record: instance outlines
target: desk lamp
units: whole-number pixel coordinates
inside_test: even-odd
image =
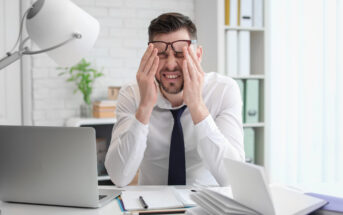
[[[69,0],[37,0],[24,14],[21,21],[19,35],[16,43],[11,51],[6,53],[8,55],[0,60],[0,70],[17,60],[24,55],[32,55],[46,52],[55,62],[61,66],[70,66],[78,62],[93,46],[99,33],[99,22],[76,5]],[[29,40],[33,41],[41,50],[31,50],[24,45]],[[24,21],[26,21],[26,28],[29,36],[22,40],[22,33]],[[20,44],[17,51],[13,52],[18,43]]]

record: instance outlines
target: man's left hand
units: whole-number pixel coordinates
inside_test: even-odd
[[[190,111],[194,125],[198,123],[204,119],[209,115],[209,111],[203,101],[202,95],[202,91],[204,79],[204,73],[197,57],[190,46],[183,49],[184,58],[182,69],[183,67],[184,84],[183,95],[183,99]]]

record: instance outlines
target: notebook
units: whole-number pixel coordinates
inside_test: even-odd
[[[150,210],[171,209],[182,208],[192,206],[196,204],[189,198],[190,190],[182,189],[176,189],[172,187],[164,187],[157,190],[143,190],[138,191],[128,190],[122,192],[121,197],[125,210],[130,211],[137,211],[145,209],[142,204],[140,197],[141,196],[148,207],[147,209]]]

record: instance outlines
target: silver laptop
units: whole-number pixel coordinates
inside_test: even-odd
[[[272,186],[268,185],[266,177],[265,178],[264,168],[256,165],[236,161],[229,159],[225,159],[224,162],[225,168],[230,172],[228,180],[229,184],[231,184],[233,199],[243,205],[264,215],[304,215],[312,212],[326,204],[326,201],[306,195],[302,193],[283,186]]]
[[[65,127],[42,127],[20,126],[0,126],[0,200],[15,202],[68,206],[97,208],[102,206],[118,196],[122,192],[113,190],[98,190],[95,131],[93,128],[79,127],[75,128]]]

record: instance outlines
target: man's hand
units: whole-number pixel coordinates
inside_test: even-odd
[[[183,48],[183,53],[185,57],[183,64],[184,87],[183,92],[183,99],[190,111],[194,125],[198,123],[204,119],[209,115],[209,112],[203,101],[202,95],[202,91],[204,78],[204,73],[200,64],[200,63],[191,47]]]
[[[139,88],[140,94],[140,103],[136,115],[137,120],[138,120],[144,124],[148,124],[152,111],[157,101],[157,86],[154,80],[157,70],[159,62],[159,59],[157,55],[157,49],[155,49],[151,43],[147,49],[142,58],[136,77]]]

